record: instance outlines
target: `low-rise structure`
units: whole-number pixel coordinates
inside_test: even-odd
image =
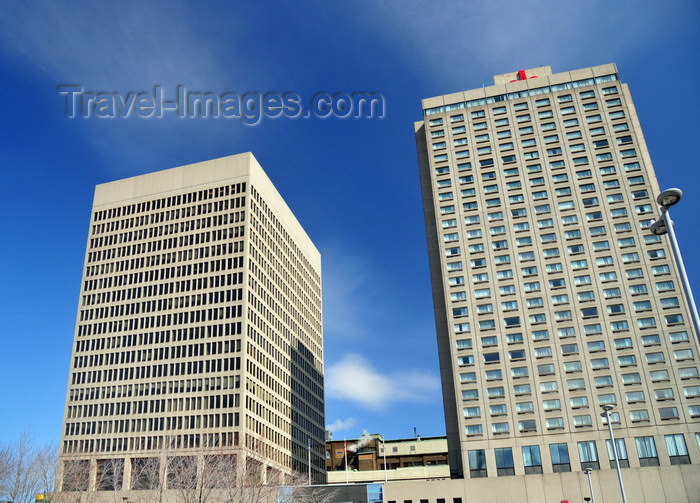
[[[326,445],[326,469],[329,484],[342,484],[350,482],[371,482],[393,480],[436,479],[449,477],[447,450],[447,442],[445,437],[418,437],[406,439],[386,440],[380,434],[363,435],[360,439],[328,441]]]

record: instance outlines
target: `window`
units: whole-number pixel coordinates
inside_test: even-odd
[[[632,339],[628,337],[623,337],[625,338],[619,338],[614,340],[614,344],[616,349],[627,349],[632,348]]]
[[[539,291],[541,287],[539,282],[528,282],[523,285],[524,291],[527,292]]]
[[[597,447],[596,449],[595,441],[578,441],[578,447],[579,455],[581,463],[581,469],[584,470],[587,468],[591,468],[596,470],[600,468],[598,460]]]
[[[577,286],[584,285],[590,285],[592,281],[590,275],[583,275],[581,276],[575,276],[574,278],[574,282]]]
[[[510,269],[506,269],[498,271],[497,272],[497,277],[499,280],[510,279],[514,277],[513,271]]]
[[[554,375],[555,372],[555,368],[553,364],[543,364],[537,366],[538,376]]]
[[[577,299],[581,302],[586,302],[595,300],[595,293],[592,291],[584,291],[577,293]]]
[[[472,339],[460,339],[456,341],[456,345],[457,349],[472,349],[473,346]]]
[[[515,474],[512,452],[512,448],[508,447],[506,448],[496,448],[495,452],[497,471],[497,476],[509,476]],[[494,423],[494,427],[500,424],[504,424],[507,426],[508,423]]]
[[[623,384],[626,386],[639,384],[641,383],[641,379],[639,373],[626,373],[621,376]]]
[[[514,285],[509,285],[505,286],[499,287],[499,294],[504,295],[511,295],[516,293],[516,290]]]
[[[546,347],[542,347],[534,348],[534,354],[536,358],[540,358],[551,357],[552,355],[552,350],[550,346],[544,346]],[[544,339],[534,339],[537,340],[546,340],[546,338]]]
[[[549,284],[550,288],[555,289],[562,288],[566,286],[566,282],[564,278],[557,278],[559,279],[549,280]]]
[[[565,362],[564,365],[564,369],[566,373],[577,373],[582,371],[582,365],[580,361],[574,361],[572,362]]]
[[[466,425],[466,432],[467,436],[480,436],[483,434],[483,430],[482,425],[478,424],[480,425]]]
[[[696,398],[700,397],[700,386],[688,386],[683,388],[683,393],[686,398]]]
[[[543,403],[543,408],[545,412],[549,412],[561,410],[561,401],[558,399],[551,399],[549,400],[545,400],[541,403]]]
[[[509,429],[510,424],[506,422],[501,422],[499,423],[492,423],[491,428],[493,433],[497,435],[506,434],[508,434],[510,430]]]
[[[523,461],[525,470],[525,474],[538,474],[542,473],[542,465],[539,445],[533,446],[523,446],[522,449]],[[521,421],[521,423],[528,423],[531,421]]]
[[[642,336],[641,341],[642,339],[642,343],[645,347],[657,345],[660,345],[660,339],[658,335],[657,334],[654,334],[650,335],[646,335]]]
[[[491,416],[502,416],[507,414],[507,406],[504,404],[500,404],[498,405],[491,405],[489,408],[489,412]]]
[[[481,416],[481,411],[480,407],[467,407],[463,409],[463,413],[465,418],[477,418]]]
[[[592,427],[592,419],[591,415],[587,414],[585,415],[577,415],[573,416],[573,423],[576,428],[585,428]]]
[[[610,387],[613,385],[613,381],[611,376],[599,376],[594,378],[594,385],[598,388],[603,388]]]
[[[465,400],[474,400],[478,399],[479,393],[478,395],[478,390],[474,389],[472,390],[462,390],[462,399]]]
[[[665,439],[670,459],[672,465],[690,464],[690,460],[687,448],[683,434],[671,434],[669,435],[665,435]]]
[[[625,312],[625,309],[623,304],[612,304],[607,306],[607,310],[608,314],[612,315],[621,314]]]
[[[700,374],[697,368],[693,367],[689,368],[683,368],[678,370],[679,377],[683,380],[696,379],[700,378]],[[666,374],[666,378],[668,379],[668,374]]]
[[[636,356],[632,354],[633,355],[628,355],[618,356],[618,364],[622,367],[636,366],[637,360],[636,361]]]
[[[519,402],[521,403],[516,403],[516,412],[519,414],[528,414],[534,412],[534,407],[533,402]]]
[[[468,372],[464,373],[460,373],[460,381],[461,383],[465,383],[476,382],[476,373],[474,372]]]
[[[677,314],[673,315],[668,315],[664,316],[665,322],[667,326],[671,326],[684,323],[683,322],[683,316],[680,314]]]
[[[528,377],[529,374],[528,367],[515,367],[511,369],[511,376],[516,379],[524,377]]]
[[[621,468],[629,468],[629,463],[628,456],[624,439],[619,438],[615,440],[618,461]],[[610,440],[606,440],[606,445],[611,468],[617,468],[615,461],[615,453],[612,447],[612,443]]]
[[[493,387],[487,388],[487,394],[489,398],[500,398],[504,397],[504,388],[500,386],[496,387]]]
[[[523,342],[523,337],[522,333],[514,333],[512,334],[507,334],[506,336],[506,340],[508,344],[521,343]],[[515,370],[517,369],[512,369]]]
[[[568,448],[566,443],[557,443],[553,444],[550,444],[550,452],[553,470],[554,473],[566,472],[570,472],[571,468]],[[563,420],[562,422],[562,428],[563,426]]]
[[[543,393],[553,393],[558,391],[558,383],[555,381],[551,381],[549,382],[544,382],[540,383],[540,391]]]
[[[639,459],[641,467],[648,466],[659,466],[658,456],[653,436],[645,436],[643,437],[636,437],[635,440]]]
[[[681,350],[675,350],[674,353],[674,359],[677,361],[692,360],[693,358],[693,354],[691,349],[683,349]]]
[[[662,420],[672,420],[679,419],[678,409],[675,407],[667,407],[663,408],[659,408],[659,415]]]
[[[589,402],[587,397],[583,396],[584,397],[574,397],[570,398],[570,406],[574,409],[588,408]]]
[[[469,450],[468,453],[469,462],[470,478],[478,478],[487,477],[487,467],[486,462],[485,451],[481,449],[477,450]]]
[[[478,325],[480,330],[486,331],[487,330],[493,330],[496,328],[496,324],[494,320],[482,320],[484,321],[479,321]]]
[[[669,388],[665,388],[661,389],[657,389],[654,391],[654,395],[656,400],[659,401],[674,400],[674,396],[673,389]]]
[[[549,334],[548,330],[536,330],[538,331],[533,331],[532,334],[533,341],[537,341],[548,340],[549,338]]]
[[[582,390],[586,388],[585,380],[581,378],[576,378],[578,379],[571,379],[567,380],[567,387],[569,391]]]
[[[610,327],[613,332],[624,331],[630,330],[629,329],[629,324],[626,320],[624,321],[620,321],[610,322]]]
[[[680,305],[677,297],[668,297],[670,298],[661,299],[660,302],[662,308],[664,309],[676,307],[679,307]]]
[[[605,347],[605,341],[601,340],[597,341],[592,341],[587,343],[587,347],[588,351],[592,353],[597,352],[604,352],[606,348]]]
[[[527,396],[531,394],[532,393],[532,389],[531,389],[529,384],[518,384],[514,386],[513,387],[513,393],[515,393],[515,396]]]

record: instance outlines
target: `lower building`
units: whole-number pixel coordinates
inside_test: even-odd
[[[449,477],[449,469],[447,451],[447,441],[445,437],[419,437],[404,439],[386,440],[380,434],[364,435],[359,439],[336,441],[328,441],[326,445],[326,465],[328,484],[364,483],[388,481],[440,479]]]

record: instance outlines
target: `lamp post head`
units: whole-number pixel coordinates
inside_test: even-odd
[[[614,407],[614,406],[610,404],[606,404],[601,406],[603,410],[607,412],[611,411]]]
[[[677,188],[672,188],[664,191],[659,194],[657,198],[657,203],[661,206],[667,208],[676,204],[681,200],[682,196],[682,191]]]
[[[587,468],[583,471],[588,475],[590,475],[592,473],[593,469],[589,467],[590,468]]]
[[[652,223],[649,229],[652,234],[658,235],[662,235],[667,233],[667,229],[665,221],[663,218],[661,218]]]

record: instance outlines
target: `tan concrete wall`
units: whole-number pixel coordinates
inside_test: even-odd
[[[558,503],[564,499],[572,503],[582,503],[584,497],[590,497],[587,476],[582,472],[475,479],[388,482],[385,486],[385,503],[420,503],[423,499],[429,503],[436,503],[438,498],[443,498],[446,503],[452,503],[453,498],[462,498],[462,503],[486,502],[491,503]],[[682,465],[623,469],[622,473],[628,503],[696,503],[700,501],[700,465]],[[595,503],[622,503],[616,471],[609,469],[592,472]]]

